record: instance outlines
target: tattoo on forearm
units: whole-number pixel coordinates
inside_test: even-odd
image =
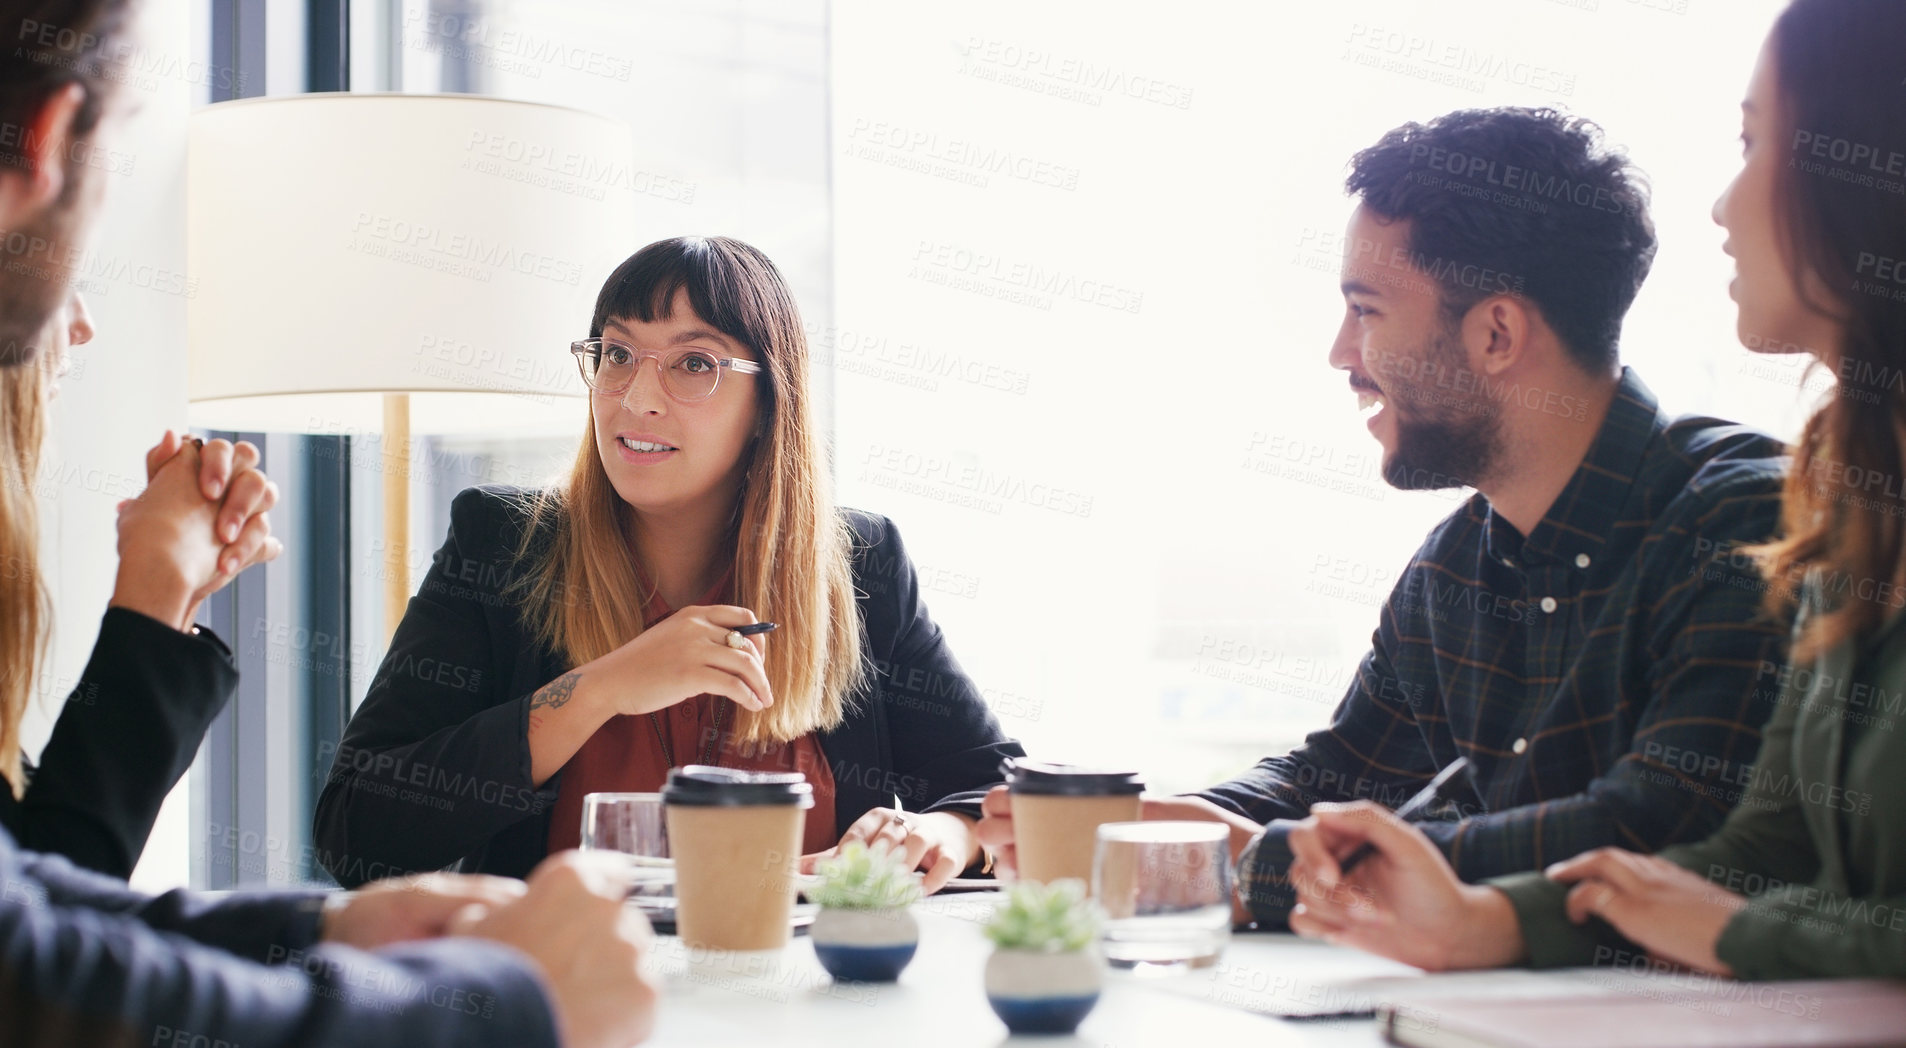
[[[581,675],[579,671],[572,671],[547,684],[533,695],[529,707],[532,711],[543,708],[558,709],[570,702]]]

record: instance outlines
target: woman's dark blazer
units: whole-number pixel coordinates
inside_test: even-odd
[[[36,769],[28,765],[29,786],[17,801],[0,780],[0,823],[23,849],[63,856],[75,864],[122,880],[130,876],[146,844],[165,797],[189,768],[212,721],[233,695],[238,678],[228,647],[209,631],[184,632],[124,607],[107,609],[90,659],[62,708]]]
[[[527,521],[523,489],[487,486],[465,490],[453,500],[449,533],[396,632],[382,665],[337,748],[318,803],[314,830],[319,862],[346,887],[394,874],[450,868],[522,877],[543,857],[561,772],[538,789],[531,782],[526,718],[532,693],[571,668],[535,639],[507,588],[527,567],[515,556]],[[818,739],[836,781],[836,824],[843,831],[870,808],[899,803],[909,811],[951,810],[978,817],[980,796],[997,780],[1001,759],[1024,754],[1004,733],[926,612],[915,571],[893,523],[877,514],[843,511],[855,537],[852,566],[871,682],[857,697],[844,723]]]

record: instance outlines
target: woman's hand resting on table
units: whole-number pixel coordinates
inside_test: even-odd
[[[925,871],[923,890],[927,895],[937,892],[975,860],[979,849],[972,819],[951,812],[911,813],[878,806],[866,812],[848,830],[833,849],[802,857],[801,872],[811,874],[819,862],[833,856],[850,841],[861,841],[869,847],[884,844],[901,856],[910,868]]]
[[[1732,976],[1732,968],[1717,957],[1716,947],[1726,925],[1749,903],[1746,897],[1716,886],[1692,871],[1659,858],[1614,848],[1601,848],[1551,866],[1544,872],[1553,880],[1574,885],[1567,898],[1568,917],[1579,925],[1593,916],[1605,920],[1622,935],[1657,958],[1723,976]]]

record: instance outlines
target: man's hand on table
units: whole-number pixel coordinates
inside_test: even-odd
[[[448,934],[449,923],[469,906],[498,907],[522,897],[527,889],[523,882],[504,877],[435,873],[378,881],[352,894],[335,896],[326,906],[322,937],[324,941],[365,949],[409,941],[434,938]]]
[[[567,1048],[625,1048],[646,1038],[653,1026],[656,991],[639,970],[651,937],[649,926],[638,910],[625,905],[629,889],[627,866],[607,854],[570,851],[551,856],[531,872],[522,895],[501,905],[467,904],[450,922],[447,934],[481,937],[514,947],[531,959],[545,980],[563,1046]]]

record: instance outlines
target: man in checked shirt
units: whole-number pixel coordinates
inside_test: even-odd
[[[1776,532],[1785,450],[1772,436],[1713,418],[1669,418],[1617,350],[1623,321],[1657,249],[1643,184],[1622,156],[1604,149],[1596,126],[1543,109],[1463,110],[1393,130],[1354,158],[1346,189],[1359,201],[1349,223],[1341,275],[1346,312],[1328,361],[1347,373],[1395,488],[1473,487],[1477,493],[1429,533],[1385,603],[1368,653],[1330,723],[1293,750],[1192,797],[1147,800],[1145,818],[1225,821],[1240,880],[1239,919],[1281,928],[1293,901],[1286,882],[1288,825],[1316,802],[1371,799],[1395,808],[1457,756],[1470,760],[1469,781],[1423,825],[1465,881],[1535,869],[1604,845],[1647,851],[1709,835],[1741,795],[1775,696],[1789,625],[1759,612],[1762,590],[1750,559],[1737,551]],[[989,796],[979,835],[1002,867],[1014,864],[1010,802],[1003,786]]]

